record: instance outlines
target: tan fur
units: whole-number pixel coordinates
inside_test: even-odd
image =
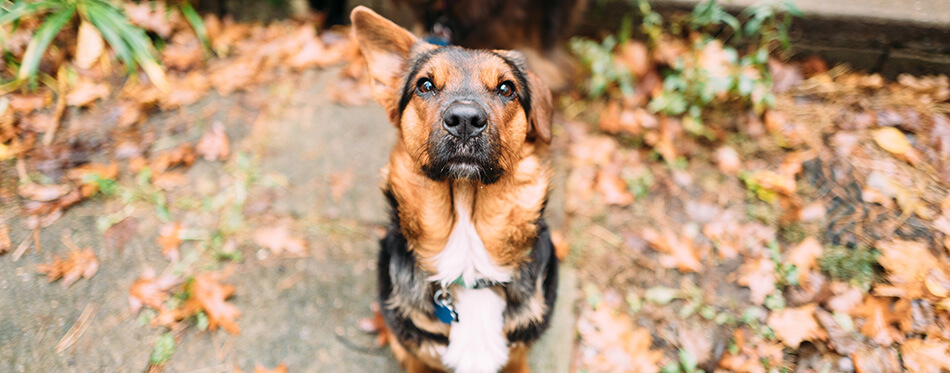
[[[388,187],[397,201],[400,225],[412,251],[416,254],[421,268],[430,273],[435,273],[434,258],[443,250],[457,219],[454,203],[471,204],[472,222],[487,251],[497,265],[513,269],[526,260],[537,233],[537,225],[547,193],[551,173],[547,158],[550,130],[551,99],[548,89],[532,74],[528,74],[528,87],[515,86],[515,90],[531,90],[530,118],[518,99],[487,101],[490,128],[485,131],[495,131],[502,145],[500,159],[505,172],[497,181],[487,185],[468,180],[436,181],[426,176],[422,169],[430,160],[425,148],[432,136],[442,135],[441,103],[435,98],[423,100],[414,94],[399,117],[398,109],[401,78],[397,75],[405,70],[410,52],[432,47],[420,42],[411,34],[365,8],[357,7],[353,12],[354,32],[374,80],[373,95],[387,111],[399,129],[399,136],[383,174]],[[472,83],[467,88],[492,92],[505,80],[517,84],[514,74],[502,58],[487,52],[460,63],[435,53],[417,76],[430,78],[438,90],[454,88],[457,84]],[[409,372],[444,368],[433,345],[405,346],[393,340],[393,353]],[[544,298],[539,285],[537,294],[527,301],[533,304],[528,311],[514,316],[516,324],[506,321],[505,332],[512,331],[520,323],[537,321],[544,312]],[[436,322],[428,315],[413,313],[408,316],[418,328],[432,333],[449,335],[449,325]],[[512,348],[505,372],[527,372],[527,346],[520,344]],[[467,72],[477,71],[472,82],[462,82]]]

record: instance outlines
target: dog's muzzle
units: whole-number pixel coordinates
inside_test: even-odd
[[[443,115],[443,128],[452,135],[462,140],[463,142],[478,135],[487,127],[488,117],[487,113],[479,105],[469,102],[458,102],[449,106],[445,111]]]

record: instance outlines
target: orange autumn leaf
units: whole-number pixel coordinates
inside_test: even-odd
[[[585,351],[581,362],[588,371],[595,372],[634,372],[655,373],[659,372],[659,362],[663,355],[662,351],[651,349],[652,339],[649,329],[637,327],[626,313],[616,311],[602,302],[595,310],[589,310],[584,313],[578,323],[578,331],[581,336],[581,349]]]
[[[144,305],[160,311],[163,307],[163,304],[169,297],[168,291],[180,281],[172,275],[164,275],[156,278],[154,271],[148,270],[131,285],[129,292],[129,297],[130,307],[133,313],[137,312]]]
[[[226,299],[233,295],[235,289],[234,285],[224,285],[220,283],[220,274],[206,271],[195,276],[189,287],[190,296],[186,301],[182,309],[184,313],[188,315],[203,311],[208,315],[209,329],[214,331],[219,326],[234,335],[240,334],[240,328],[236,322],[236,318],[240,317],[241,311],[235,306],[226,302]]]
[[[890,299],[872,296],[867,296],[863,304],[852,310],[852,316],[864,318],[865,322],[860,331],[865,335],[869,337],[877,344],[883,346],[888,346],[895,341],[899,342],[903,341],[903,335],[895,328],[893,324],[899,321],[892,308]]]
[[[174,223],[168,223],[161,226],[157,240],[158,245],[161,249],[163,255],[170,260],[175,261],[179,260],[179,246],[182,241],[180,237],[182,229],[182,225],[179,221]]]
[[[807,285],[807,281],[809,272],[816,268],[818,263],[818,259],[822,254],[823,250],[821,244],[813,237],[809,237],[789,250],[787,260],[799,270],[799,275],[798,279],[800,284]]]
[[[262,365],[258,364],[255,366],[254,373],[287,373],[287,366],[284,362],[272,369],[268,369]]]
[[[925,341],[914,338],[906,341],[900,348],[904,366],[910,373],[934,373],[950,371],[950,342],[934,340]]]
[[[81,107],[90,105],[95,101],[99,99],[105,99],[111,94],[111,88],[105,83],[99,83],[87,78],[81,78],[77,84],[72,88],[66,96],[66,101],[68,105]]]
[[[289,253],[298,255],[303,254],[307,247],[306,242],[303,238],[292,236],[290,232],[289,223],[285,222],[276,225],[260,228],[253,232],[253,240],[262,247],[269,249],[275,254],[279,254],[286,250]]]
[[[230,153],[230,146],[229,139],[224,130],[224,125],[220,122],[214,122],[211,127],[203,136],[196,147],[196,152],[203,157],[207,161],[226,160]]]
[[[660,256],[660,261],[662,265],[668,268],[674,267],[683,272],[701,272],[703,268],[698,252],[695,247],[693,240],[687,237],[678,237],[671,231],[666,229],[661,233],[652,228],[645,228],[642,233],[642,238],[649,243],[651,247],[660,252],[666,254]]]
[[[795,308],[787,308],[773,311],[769,316],[767,320],[767,324],[775,333],[776,337],[780,340],[787,346],[793,348],[798,348],[801,342],[808,341],[823,340],[827,338],[827,334],[815,319],[814,315],[817,304],[813,303]]]
[[[9,228],[5,223],[0,222],[0,255],[2,255],[8,251],[12,246],[12,241],[9,235]]]
[[[98,271],[99,263],[95,254],[91,248],[85,248],[87,249],[77,250],[72,249],[67,259],[55,258],[52,263],[39,264],[36,268],[38,272],[46,274],[50,282],[62,278],[62,286],[67,287],[79,279],[80,277],[88,279],[92,277]]]
[[[769,258],[760,258],[756,259],[747,259],[739,269],[740,276],[737,280],[738,285],[749,287],[751,292],[750,298],[753,303],[760,305],[764,304],[766,297],[776,290],[776,278],[775,265]]]
[[[601,194],[605,203],[609,205],[626,206],[633,202],[634,196],[628,189],[626,182],[615,173],[609,172],[605,170],[599,170],[596,177],[595,187]]]
[[[929,250],[926,243],[899,240],[891,241],[877,241],[876,246],[882,254],[878,261],[886,271],[889,282],[903,291],[903,296],[910,298],[918,298],[924,295],[925,287],[924,283],[930,270],[942,271],[939,267],[939,261]]]

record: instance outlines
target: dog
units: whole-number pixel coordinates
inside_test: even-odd
[[[383,190],[391,209],[391,223],[382,241],[378,262],[379,300],[395,357],[407,371],[506,372],[528,372],[527,357],[530,346],[547,328],[556,296],[558,262],[543,214],[549,192],[550,167],[548,156],[551,138],[552,100],[550,91],[540,79],[525,68],[524,56],[517,51],[479,50],[429,44],[367,8],[358,6],[352,12],[353,35],[366,61],[371,82],[371,94],[385,110],[399,135],[383,173]]]

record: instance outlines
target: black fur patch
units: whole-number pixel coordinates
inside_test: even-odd
[[[542,289],[546,310],[540,322],[523,325],[508,333],[507,337],[510,342],[519,342],[530,343],[538,339],[548,327],[550,322],[550,315],[554,307],[556,300],[558,273],[558,261],[546,222],[542,218],[538,224],[538,235],[533,247],[529,261],[519,268],[518,280],[506,286],[507,302],[505,313],[507,315],[518,312],[530,301],[536,292],[537,279],[543,275]]]
[[[505,172],[505,167],[502,163],[502,144],[496,131],[486,131],[483,135],[468,139],[463,145],[461,139],[452,136],[431,134],[426,149],[429,156],[429,163],[422,166],[422,171],[430,178],[437,181],[443,181],[449,179],[464,179],[475,180],[485,184],[495,183]],[[460,156],[464,156],[465,166],[458,164]]]

